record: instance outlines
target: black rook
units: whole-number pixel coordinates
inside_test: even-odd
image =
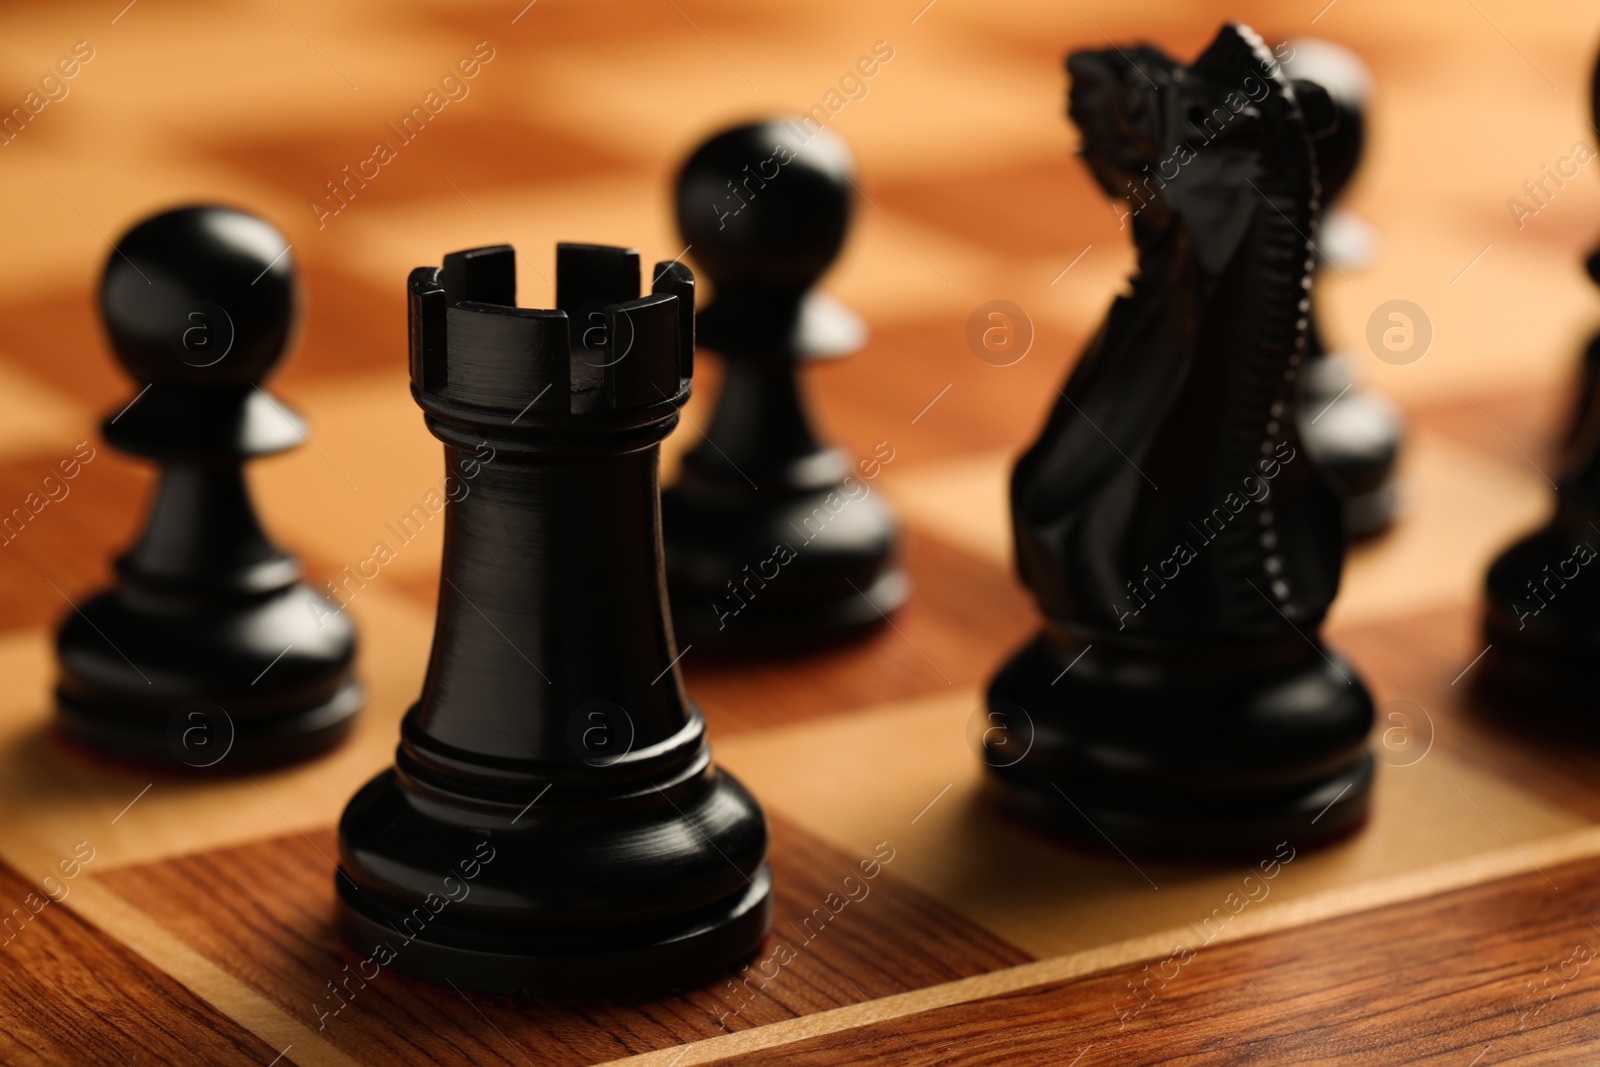
[[[676,985],[707,977],[757,948],[771,919],[766,825],[758,804],[737,782],[712,766],[701,714],[683,689],[666,602],[660,529],[659,444],[674,428],[691,389],[694,277],[675,262],[657,265],[652,293],[641,298],[637,251],[564,243],[557,255],[557,311],[516,308],[514,249],[503,246],[449,254],[442,268],[418,268],[409,280],[412,389],[452,471],[472,469],[471,492],[448,507],[436,633],[422,696],[404,718],[396,766],[367,784],[348,805],[340,826],[339,912],[342,930],[356,949],[415,977],[488,991],[556,995]]]

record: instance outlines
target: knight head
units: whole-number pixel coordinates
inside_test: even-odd
[[[1305,146],[1332,114],[1326,95],[1308,83],[1290,85],[1274,52],[1252,30],[1237,24],[1226,24],[1206,51],[1187,68],[1151,47],[1077,52],[1066,60],[1071,83],[1067,113],[1082,132],[1081,154],[1100,185],[1112,196],[1129,200],[1138,211],[1151,206],[1177,207],[1186,188],[1202,189],[1219,175],[1237,176],[1250,158],[1282,147]]]
[[[1080,154],[1101,186],[1113,196],[1126,196],[1128,186],[1141,178],[1145,169],[1156,165],[1184,135],[1182,108],[1175,107],[1180,95],[1181,66],[1154,48],[1139,46],[1127,50],[1081,51],[1067,56],[1067,68],[1070,80],[1068,115],[1081,132]]]

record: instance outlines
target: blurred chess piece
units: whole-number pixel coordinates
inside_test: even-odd
[[[1580,365],[1574,407],[1564,447],[1553,516],[1548,523],[1506,548],[1488,568],[1484,638],[1489,646],[1476,673],[1476,687],[1489,698],[1488,705],[1521,716],[1536,708],[1542,720],[1560,728],[1574,727],[1594,740],[1600,727],[1600,561],[1600,363],[1599,332],[1589,342]],[[1600,121],[1600,68],[1598,64],[1592,84],[1592,121]],[[1599,249],[1587,259],[1588,274],[1600,286]]]
[[[797,119],[734,127],[714,135],[691,154],[677,180],[677,217],[691,257],[713,285],[713,299],[698,315],[700,345],[720,357],[725,376],[703,441],[684,455],[680,478],[663,496],[663,516],[674,623],[681,644],[779,652],[854,637],[876,628],[907,600],[911,586],[898,560],[899,531],[892,514],[870,482],[883,456],[858,460],[819,439],[799,382],[802,365],[855,353],[865,341],[865,327],[853,313],[814,287],[839,253],[847,234],[854,198],[853,163],[846,143],[826,128],[808,132]]]
[[[1579,369],[1579,380],[1569,421],[1565,447],[1569,452],[1576,446],[1592,400],[1600,389],[1600,331],[1596,331],[1586,348]],[[1600,123],[1600,57],[1598,57],[1591,82],[1591,123]],[[1596,285],[1600,287],[1600,248],[1596,248],[1586,260],[1586,271]]]
[[[1600,553],[1600,391],[1591,360],[1584,382],[1583,409],[1569,445],[1555,496],[1555,514],[1547,524],[1505,549],[1489,567],[1484,635],[1489,648],[1478,671],[1477,685],[1497,703],[1524,711],[1533,708],[1577,721],[1593,719],[1600,706],[1600,563],[1595,562]]]
[[[99,295],[104,322],[115,357],[142,389],[102,426],[107,444],[160,466],[160,481],[138,541],[116,561],[117,582],[68,614],[59,632],[59,724],[68,737],[116,756],[170,766],[242,766],[298,759],[326,749],[344,738],[364,698],[352,672],[356,636],[350,619],[301,580],[298,562],[271,543],[259,522],[243,475],[245,461],[295,448],[305,440],[304,421],[259,387],[285,356],[296,314],[294,261],[281,234],[258,217],[220,206],[192,206],[149,217],[120,238],[107,260]]]
[[[1587,344],[1577,370],[1573,401],[1566,427],[1566,436],[1563,442],[1563,454],[1569,457],[1578,448],[1590,406],[1600,388],[1600,331],[1596,331]],[[1600,286],[1600,249],[1596,249],[1586,260],[1586,272],[1595,285]]]
[[[1289,42],[1293,52],[1282,66],[1288,77],[1317,83],[1332,99],[1339,120],[1316,141],[1322,212],[1316,241],[1318,268],[1313,284],[1308,359],[1299,407],[1302,436],[1309,455],[1331,480],[1342,499],[1346,534],[1352,539],[1373,535],[1391,526],[1399,505],[1394,468],[1402,443],[1402,421],[1396,408],[1386,397],[1360,389],[1351,374],[1350,358],[1327,348],[1321,322],[1322,288],[1329,280],[1329,269],[1339,274],[1366,266],[1371,261],[1376,241],[1367,223],[1336,205],[1359,165],[1364,146],[1370,76],[1361,61],[1352,52],[1323,40],[1302,39]]]

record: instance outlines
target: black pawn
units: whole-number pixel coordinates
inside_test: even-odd
[[[1555,514],[1546,525],[1522,538],[1501,553],[1488,569],[1484,637],[1489,648],[1477,673],[1476,684],[1495,704],[1523,712],[1536,708],[1547,718],[1600,734],[1600,566],[1600,390],[1590,378],[1583,412],[1557,487]]]
[[[353,797],[340,822],[339,926],[353,947],[375,962],[427,980],[492,992],[567,995],[686,985],[711,976],[757,948],[771,921],[765,816],[749,793],[712,765],[702,716],[683,688],[667,611],[660,540],[659,449],[689,396],[693,349],[694,277],[679,263],[657,264],[652,292],[641,299],[637,251],[561,244],[557,258],[557,311],[516,308],[515,253],[509,245],[461,252],[410,275],[411,376],[430,431],[444,442],[447,470],[468,490],[448,504],[436,634],[421,697],[404,718],[396,764]]]
[[[725,378],[704,440],[684,456],[681,478],[663,497],[668,576],[676,634],[685,645],[778,651],[848,639],[877,626],[905,602],[911,587],[897,560],[898,531],[893,516],[868,481],[878,466],[823,444],[811,422],[797,373],[802,363],[852,354],[865,342],[865,327],[855,315],[813,287],[841,250],[853,211],[852,159],[845,143],[827,129],[808,133],[794,120],[738,126],[715,135],[690,155],[677,180],[676,207],[680,232],[714,288],[714,302],[698,314],[699,343],[722,358]]]
[[[1600,388],[1600,332],[1596,332],[1590,339],[1584,351],[1578,371],[1574,402],[1566,421],[1566,435],[1562,443],[1564,454],[1570,456],[1579,446],[1589,408]],[[1595,285],[1600,286],[1600,248],[1591,253],[1586,262],[1586,272]],[[1600,118],[1600,99],[1597,99],[1596,115]]]
[[[57,639],[61,676],[57,691],[60,727],[69,738],[115,756],[175,767],[241,766],[297,759],[327,748],[345,736],[363,700],[351,672],[356,639],[349,619],[301,581],[297,561],[271,543],[257,519],[244,478],[244,461],[290,449],[305,438],[304,422],[258,387],[284,356],[296,311],[294,266],[281,233],[254,216],[216,205],[179,208],[145,220],[121,238],[107,261],[100,290],[102,316],[115,356],[141,387],[130,403],[103,423],[104,439],[117,450],[157,462],[161,478],[141,536],[116,562],[117,582],[67,615]]]
[[[1581,362],[1574,416],[1570,419],[1553,517],[1546,525],[1517,541],[1498,556],[1488,571],[1484,635],[1489,647],[1475,680],[1492,708],[1516,712],[1520,721],[1529,709],[1537,709],[1545,722],[1592,739],[1600,737],[1600,559],[1600,334],[1593,336]],[[1592,121],[1600,121],[1600,68],[1598,64],[1592,84]],[[1600,253],[1599,249],[1587,259],[1588,274],[1600,286]]]
[[[1394,472],[1401,445],[1402,423],[1396,407],[1383,396],[1353,387],[1347,356],[1328,350],[1320,325],[1318,290],[1330,267],[1349,270],[1362,265],[1367,257],[1365,223],[1335,207],[1358,168],[1364,147],[1370,76],[1355,54],[1328,42],[1307,38],[1293,42],[1294,53],[1282,67],[1291,78],[1309,80],[1322,88],[1332,101],[1338,120],[1318,136],[1316,147],[1323,219],[1317,239],[1317,283],[1313,288],[1304,383],[1299,404],[1300,433],[1310,456],[1329,478],[1341,499],[1346,536],[1359,539],[1381,532],[1394,522],[1399,501]]]
[[[1584,354],[1579,373],[1579,385],[1574,406],[1568,421],[1567,437],[1564,443],[1569,453],[1576,447],[1587,416],[1590,403],[1600,389],[1600,331],[1590,338]],[[1591,123],[1600,123],[1600,58],[1598,57],[1591,81]],[[1600,286],[1600,247],[1590,253],[1585,269],[1593,282]]]

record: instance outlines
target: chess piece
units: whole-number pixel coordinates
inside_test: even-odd
[[[666,603],[659,521],[659,448],[689,396],[694,338],[692,274],[679,263],[657,264],[652,293],[641,299],[637,251],[563,243],[557,252],[557,311],[516,308],[514,250],[504,245],[446,255],[443,268],[418,268],[409,277],[412,391],[452,470],[473,475],[470,492],[447,505],[441,591],[432,653],[420,700],[404,716],[396,764],[356,793],[339,824],[338,924],[354,949],[414,977],[485,991],[564,995],[689,984],[714,974],[757,948],[771,920],[765,816],[742,786],[712,765],[701,713],[684,691]]]
[[[1600,330],[1590,338],[1583,354],[1578,371],[1573,407],[1566,420],[1566,435],[1562,443],[1564,455],[1570,457],[1579,446],[1589,407],[1600,388]],[[1600,249],[1596,249],[1586,260],[1586,272],[1595,285],[1600,285]],[[1600,122],[1600,97],[1596,99],[1596,120]]]
[[[1320,322],[1320,289],[1329,267],[1341,272],[1363,266],[1370,257],[1371,231],[1361,219],[1335,206],[1359,165],[1365,138],[1365,114],[1371,78],[1355,54],[1323,40],[1305,39],[1291,42],[1292,55],[1281,64],[1288,77],[1313,81],[1331,97],[1338,120],[1317,138],[1316,149],[1322,211],[1315,251],[1318,264],[1314,285],[1302,395],[1297,406],[1301,435],[1308,456],[1332,482],[1341,499],[1347,538],[1363,538],[1386,530],[1394,521],[1399,499],[1395,483],[1395,466],[1401,445],[1402,425],[1398,411],[1386,397],[1354,387],[1347,356],[1327,350]]]
[[[1069,380],[1041,436],[1019,460],[1010,486],[1018,568],[1046,615],[1044,629],[1005,664],[990,685],[981,749],[998,797],[1014,811],[1090,842],[1163,854],[1252,855],[1285,840],[1300,848],[1351,831],[1366,812],[1373,763],[1365,743],[1373,715],[1370,697],[1351,666],[1319,640],[1318,629],[1337,588],[1343,547],[1337,496],[1307,460],[1293,413],[1295,380],[1306,356],[1305,299],[1316,210],[1312,134],[1331,123],[1331,103],[1314,85],[1288,82],[1259,36],[1229,24],[1188,69],[1150,47],[1073,54],[1069,115],[1082,129],[1082,156],[1107,194],[1128,199],[1139,262],[1130,293],[1117,299]]]
[[[1600,389],[1600,331],[1590,338],[1580,365],[1578,387],[1575,393],[1576,401],[1567,422],[1567,435],[1564,442],[1565,452],[1570,456],[1578,446],[1590,403]],[[1591,80],[1591,124],[1600,123],[1600,58],[1598,58]],[[1585,266],[1590,279],[1600,286],[1600,247],[1588,256]]]
[[[818,440],[797,376],[802,363],[846,356],[864,344],[865,327],[855,315],[813,287],[840,251],[850,221],[854,191],[850,153],[843,141],[827,129],[809,132],[797,120],[756,123],[723,131],[702,144],[684,164],[676,186],[678,224],[692,256],[714,285],[714,302],[698,314],[700,344],[721,357],[725,373],[715,410],[701,442],[683,457],[681,478],[664,495],[663,512],[674,626],[684,645],[777,651],[848,639],[878,626],[908,598],[909,582],[897,559],[898,533],[894,517],[862,472],[877,469],[875,460],[856,460]]]
[[[304,420],[259,388],[288,346],[296,308],[294,262],[281,234],[261,219],[230,208],[194,205],[152,216],[120,238],[107,260],[100,291],[102,317],[117,360],[143,388],[101,427],[106,441],[119,451],[153,460],[160,468],[159,485],[137,543],[116,560],[116,583],[68,613],[59,631],[58,723],[67,737],[115,756],[172,767],[244,766],[303,758],[343,739],[363,699],[351,671],[356,639],[351,621],[301,580],[298,562],[270,541],[259,523],[243,476],[244,461],[285,451],[305,440]]]
[[[1584,411],[1557,486],[1555,514],[1548,523],[1505,549],[1488,568],[1484,634],[1488,648],[1476,671],[1475,684],[1489,698],[1488,705],[1530,709],[1579,725],[1591,723],[1600,698],[1600,547],[1600,389],[1590,377]]]
[[[1600,556],[1600,336],[1598,332],[1589,342],[1581,362],[1575,415],[1569,422],[1553,518],[1503,551],[1488,568],[1484,635],[1488,646],[1473,680],[1488,710],[1514,710],[1520,716],[1536,708],[1546,723],[1569,732],[1574,728],[1593,739],[1596,706],[1600,701]],[[1600,123],[1600,67],[1597,63],[1592,88],[1592,120]],[[1588,274],[1600,286],[1599,249],[1587,259]]]

